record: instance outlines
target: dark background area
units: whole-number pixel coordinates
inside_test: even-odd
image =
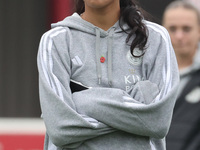
[[[138,0],[139,3],[145,11],[146,11],[152,16],[152,20],[150,16],[150,19],[153,21],[159,24],[161,24],[163,12],[165,8],[169,3],[173,1],[174,0]]]
[[[49,29],[52,15],[52,9],[51,0],[0,0],[0,117],[40,117],[41,112],[40,110],[38,88],[38,78],[37,65],[36,60],[39,42],[42,35],[45,32]],[[153,16],[155,22],[160,23],[163,11],[166,5],[173,0],[139,0],[139,2],[145,10],[146,10]],[[69,0],[62,0],[65,1],[71,1]]]
[[[47,8],[45,0],[0,0],[0,117],[35,117],[40,115],[39,101],[38,94],[38,78],[36,62],[36,58],[39,40],[42,33],[46,31],[47,13]]]

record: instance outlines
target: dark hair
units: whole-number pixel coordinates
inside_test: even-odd
[[[131,38],[134,34],[136,35],[134,39],[131,43],[130,49],[131,53],[136,57],[139,57],[143,55],[146,48],[146,45],[148,37],[147,32],[147,28],[145,24],[143,22],[144,18],[143,16],[144,10],[138,7],[137,2],[134,0],[120,0],[120,21],[119,23],[122,30],[128,34],[126,41],[127,44]],[[75,10],[79,15],[83,13],[85,11],[84,2],[83,0],[75,0],[76,4],[76,10]],[[128,33],[124,30],[122,26],[122,22],[124,22],[132,29],[130,33]],[[133,52],[136,47],[143,51],[142,55],[138,56],[135,56],[133,53]]]

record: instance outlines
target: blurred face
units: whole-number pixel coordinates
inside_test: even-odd
[[[100,9],[105,8],[109,6],[113,6],[112,5],[114,6],[118,4],[119,4],[119,0],[84,0],[86,8],[85,6],[86,10],[87,8],[87,7]]]
[[[193,57],[197,49],[199,40],[200,38],[200,26],[198,22],[197,14],[193,11],[189,9],[185,9],[185,8],[180,7],[178,8],[174,8],[167,10],[167,11],[164,15],[163,23],[163,27],[164,25],[168,31],[170,35],[175,52],[177,56],[184,57]]]

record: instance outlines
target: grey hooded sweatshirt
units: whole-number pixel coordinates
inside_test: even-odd
[[[148,40],[145,53],[142,57],[133,57],[130,52],[130,43],[126,43],[127,34],[120,27],[118,22],[113,26],[109,30],[105,31],[82,19],[79,15],[76,13],[62,21],[52,25],[52,29],[44,34],[41,39],[38,55],[39,84],[41,109],[46,128],[46,133],[44,149],[47,150],[165,150],[165,137],[168,132],[170,125],[174,106],[177,94],[177,88],[179,80],[179,74],[175,55],[167,31],[162,27],[156,24],[144,20],[148,30]],[[88,87],[90,87],[86,90],[72,93],[70,89],[70,80],[74,80]],[[133,54],[138,55],[142,54],[142,51],[135,48]],[[126,32],[130,32],[130,28],[124,23],[123,28]],[[100,61],[101,56],[105,57],[105,63]]]

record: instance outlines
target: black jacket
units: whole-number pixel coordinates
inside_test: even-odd
[[[174,109],[174,112],[170,129],[166,139],[167,141],[167,150],[200,150],[200,99],[198,96],[198,101],[195,103],[191,103],[186,100],[188,95],[195,91],[193,90],[199,89],[197,92],[200,92],[200,71],[199,69],[197,72],[193,73],[191,80],[189,81],[178,98]]]

